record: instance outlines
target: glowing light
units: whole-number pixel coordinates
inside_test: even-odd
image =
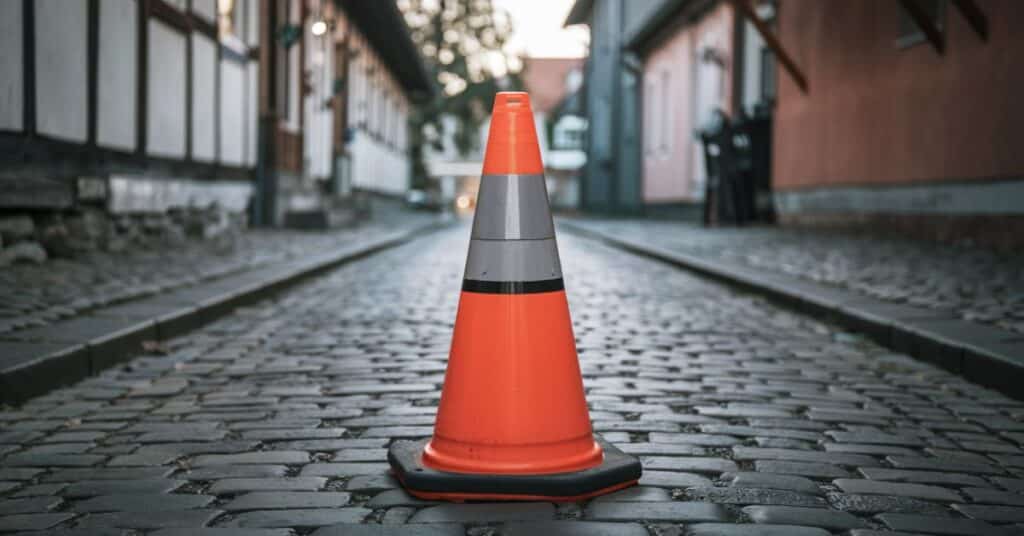
[[[317,36],[321,36],[325,34],[327,30],[327,23],[322,20],[318,20],[313,23],[311,27],[311,31],[313,35]]]
[[[468,195],[460,195],[456,200],[456,206],[461,210],[469,209],[471,201]]]

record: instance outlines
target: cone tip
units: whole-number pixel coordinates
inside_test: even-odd
[[[493,111],[497,113],[501,111],[506,111],[513,112],[521,110],[529,110],[531,107],[529,93],[522,91],[506,91],[504,92],[498,92],[495,96]]]
[[[543,173],[543,168],[530,100],[529,93],[522,91],[506,91],[495,94],[487,146],[484,159],[483,174],[532,174]]]

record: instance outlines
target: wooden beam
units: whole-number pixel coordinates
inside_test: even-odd
[[[37,122],[36,115],[36,67],[35,44],[35,8],[33,0],[23,0],[22,14],[23,62],[23,87],[22,100],[23,104],[22,111],[23,115],[22,128],[27,137],[35,136]]]
[[[739,14],[748,20],[756,29],[765,43],[773,52],[793,80],[803,93],[808,93],[808,84],[804,75],[791,57],[786,51],[767,25],[758,16],[748,0],[731,0]]]
[[[900,0],[901,5],[917,26],[940,55],[944,53],[944,39],[942,33],[931,18],[928,13],[918,2],[918,0]]]
[[[148,89],[148,70],[149,38],[148,27],[150,0],[137,0],[137,33],[138,45],[136,61],[136,145],[135,150],[138,155],[142,156],[146,154],[147,139]]]
[[[964,17],[972,28],[976,31],[983,42],[988,42],[988,26],[987,19],[984,13],[976,3],[972,0],[953,0],[953,4]]]
[[[93,146],[97,145],[98,126],[98,76],[99,46],[99,0],[88,0],[87,15],[87,112],[87,143]]]

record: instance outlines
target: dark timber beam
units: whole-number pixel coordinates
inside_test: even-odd
[[[803,93],[808,93],[808,86],[806,78],[791,57],[785,50],[765,22],[759,18],[748,0],[731,0],[739,14],[753,25],[765,43],[773,52],[793,80]]]
[[[976,31],[983,42],[988,42],[988,26],[987,19],[984,13],[976,3],[972,0],[953,0],[953,4],[964,17],[973,30]]]
[[[940,55],[944,53],[944,40],[941,32],[928,13],[919,3],[918,0],[900,0],[901,5],[917,26]]]

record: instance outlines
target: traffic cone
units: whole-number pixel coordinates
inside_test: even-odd
[[[631,486],[641,477],[640,462],[592,434],[548,201],[540,153],[528,93],[502,92],[496,95],[455,329],[433,437],[422,441],[400,441],[393,443],[387,456],[396,476],[410,493],[423,499],[462,500],[535,500],[576,501]]]

